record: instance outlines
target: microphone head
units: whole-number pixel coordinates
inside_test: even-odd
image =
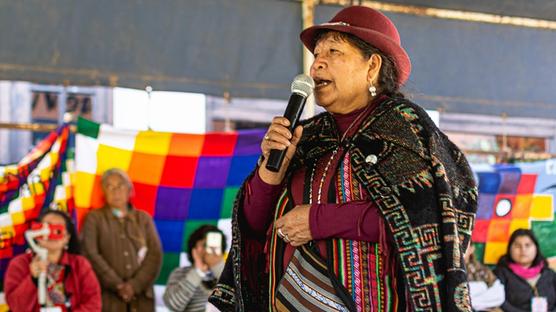
[[[308,97],[312,93],[315,86],[315,84],[313,80],[310,76],[303,74],[298,74],[294,79],[291,85],[291,92],[300,94],[304,97]]]

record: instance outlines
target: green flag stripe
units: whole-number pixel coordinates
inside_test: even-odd
[[[90,120],[80,117],[79,116],[77,124],[78,128],[78,133],[94,138],[97,138],[100,130],[100,124],[94,122]]]

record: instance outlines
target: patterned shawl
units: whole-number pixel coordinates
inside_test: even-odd
[[[463,154],[434,124],[422,108],[404,99],[392,99],[386,98],[362,124],[352,140],[348,142],[354,174],[380,209],[394,244],[393,248],[400,264],[408,300],[414,311],[471,311],[466,273],[463,255],[470,239],[477,205],[477,189],[469,166]],[[239,192],[234,205],[232,227],[233,234],[231,250],[223,273],[210,301],[223,311],[264,311],[268,309],[268,278],[264,250],[266,238],[250,232],[242,214],[242,204],[245,193],[245,184]],[[339,140],[334,120],[330,114],[322,113],[304,122],[303,136],[289,170],[290,174],[301,166],[312,163],[338,146]]]

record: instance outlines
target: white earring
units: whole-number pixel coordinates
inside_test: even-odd
[[[370,91],[371,96],[375,97],[377,93],[376,92],[376,87],[373,85],[372,84],[369,88],[369,93]]]

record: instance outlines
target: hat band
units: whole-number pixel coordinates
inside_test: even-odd
[[[350,26],[350,24],[345,22],[326,22],[328,23],[323,23],[318,26]]]

